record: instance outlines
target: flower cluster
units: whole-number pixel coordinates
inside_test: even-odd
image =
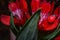
[[[44,0],[31,0],[30,7],[31,5],[31,11],[32,9],[31,13],[33,16],[35,12],[39,9],[41,9],[40,16],[38,23],[38,30],[50,31],[56,29],[60,21],[60,5],[56,5],[58,6],[55,5],[59,3],[58,2],[57,0],[56,1],[48,0],[50,1]],[[26,20],[30,18],[31,14],[30,16],[29,11],[28,6],[29,8],[27,1],[25,0],[18,0],[20,1],[16,0],[16,2],[10,2],[8,5],[8,7],[11,13],[13,14],[14,18],[14,23],[15,25],[19,25],[20,26],[25,24]],[[1,15],[1,20],[0,21],[4,24],[8,26],[10,26],[10,16],[5,15]]]
[[[40,18],[38,22],[38,30],[42,30],[47,31],[54,30],[58,25],[60,18],[60,14],[59,9],[60,11],[60,6],[57,6],[55,9],[55,4],[57,3],[53,1],[53,2],[45,0],[41,1],[42,0],[31,0],[31,4],[30,7],[31,5],[32,15],[40,8],[41,10],[40,14]],[[26,20],[30,18],[30,16],[27,2],[25,1],[27,0],[18,0],[20,1],[16,0],[16,2],[10,2],[8,5],[9,10],[10,10],[14,17],[14,23],[15,25],[19,25],[20,26],[25,24]],[[10,16],[5,15],[1,15],[1,22],[4,24],[9,26],[10,24]]]
[[[45,11],[44,13],[42,9],[42,11],[40,17],[41,17],[38,24],[38,29],[41,29],[46,31],[53,30],[58,26],[59,20],[60,19],[59,16],[60,15],[59,10],[60,6],[57,7],[54,11],[55,12],[49,13],[52,11],[51,8],[48,9],[48,7],[49,7],[51,7],[46,4],[47,5],[45,5],[44,3],[45,6],[43,8],[47,6],[48,6],[47,8],[45,8],[49,10],[44,10]],[[50,3],[50,5],[51,5],[51,4]],[[52,7],[52,9],[53,9],[53,8]]]
[[[29,14],[26,1],[22,0],[19,2],[16,0],[16,2],[10,2],[8,5],[8,7],[11,13],[13,14],[14,18],[14,24],[20,26],[24,25],[26,21],[26,20],[30,18],[30,14]],[[6,25],[9,26],[10,26],[10,16],[6,15],[1,15],[1,22]],[[19,4],[18,5],[18,3],[19,3]]]

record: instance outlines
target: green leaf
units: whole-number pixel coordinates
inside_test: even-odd
[[[34,12],[36,13],[27,21],[23,27],[23,28],[20,32],[18,38],[17,36],[17,40],[37,40],[37,36],[38,32],[37,27],[37,23],[39,18],[40,10],[36,11],[38,12]]]
[[[56,36],[60,31],[59,27],[60,25],[60,24],[59,24],[56,30],[52,33],[44,37],[45,40],[50,40]]]
[[[12,32],[17,36],[18,31],[19,32],[17,28],[15,27],[13,19],[13,14],[11,12],[11,17],[10,21],[11,27]]]

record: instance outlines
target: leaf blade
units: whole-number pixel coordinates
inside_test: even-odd
[[[17,36],[18,31],[19,32],[15,25],[14,26],[13,15],[11,12],[10,23],[11,27],[10,27],[13,33]]]
[[[59,27],[60,25],[60,24],[59,24],[56,30],[52,33],[44,37],[44,39],[46,39],[50,40],[56,36],[60,31]]]
[[[30,19],[31,20],[26,21],[28,22],[24,25],[24,27],[18,37],[17,40],[33,40],[34,36],[37,36],[38,31],[37,30],[37,22],[39,18],[39,16],[40,10],[36,12]],[[38,38],[34,39],[37,40],[37,39]],[[33,24],[32,25],[32,23],[33,23]],[[36,34],[35,35],[35,33],[36,33]]]

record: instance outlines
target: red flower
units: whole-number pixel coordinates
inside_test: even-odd
[[[53,23],[49,23],[46,18],[44,21],[43,20],[41,24],[38,24],[38,29],[41,30],[48,31],[53,30],[57,27],[58,23],[58,19],[56,19]]]
[[[58,36],[53,39],[55,40],[60,40],[60,35],[58,35]]]
[[[31,3],[32,14],[35,14],[33,13],[37,11],[38,8],[39,10],[40,4],[40,0],[32,0]]]
[[[54,30],[55,28],[57,28],[59,22],[59,19],[58,19],[59,13],[58,13],[58,9],[59,7],[56,8],[55,10],[54,13],[53,13],[55,16],[51,16],[51,15],[49,16],[49,14],[48,14],[52,10],[50,9],[50,4],[48,3],[45,4],[45,2],[42,7],[42,11],[43,13],[41,13],[42,15],[40,15],[41,18],[40,19],[38,23],[38,28],[39,30],[44,30],[44,31],[51,31],[51,30]],[[44,14],[43,13],[44,13]],[[47,14],[46,14],[47,13]]]
[[[13,16],[15,16],[20,22],[21,25],[23,25],[26,22],[26,20],[30,18],[30,15],[28,14],[27,10],[25,10],[26,8],[23,8],[24,7],[20,8],[16,5],[16,3],[14,3],[15,4],[15,6],[12,6],[13,5],[12,3],[11,4],[9,4],[10,6],[8,6],[11,11],[13,13]],[[20,6],[22,6],[22,4],[23,4],[23,6],[25,5],[23,3],[25,2],[22,2],[22,4]],[[13,12],[12,10],[14,10]],[[17,6],[15,7],[15,6]],[[28,18],[26,19],[26,18]],[[13,8],[14,8],[14,9]],[[24,11],[25,10],[25,11]]]

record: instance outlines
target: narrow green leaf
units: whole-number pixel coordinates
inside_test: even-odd
[[[11,29],[14,34],[17,35],[18,31],[19,32],[17,28],[15,27],[13,19],[13,14],[11,12],[11,20],[10,18]]]
[[[39,18],[40,10],[39,10],[36,12],[35,13],[26,23],[23,27],[24,27],[19,34],[19,37],[18,35],[17,40],[37,40],[37,34],[38,32],[37,27],[37,23]]]
[[[44,37],[44,39],[49,40],[50,40],[56,36],[60,31],[59,27],[60,25],[60,24],[59,24],[56,30],[52,33]]]

